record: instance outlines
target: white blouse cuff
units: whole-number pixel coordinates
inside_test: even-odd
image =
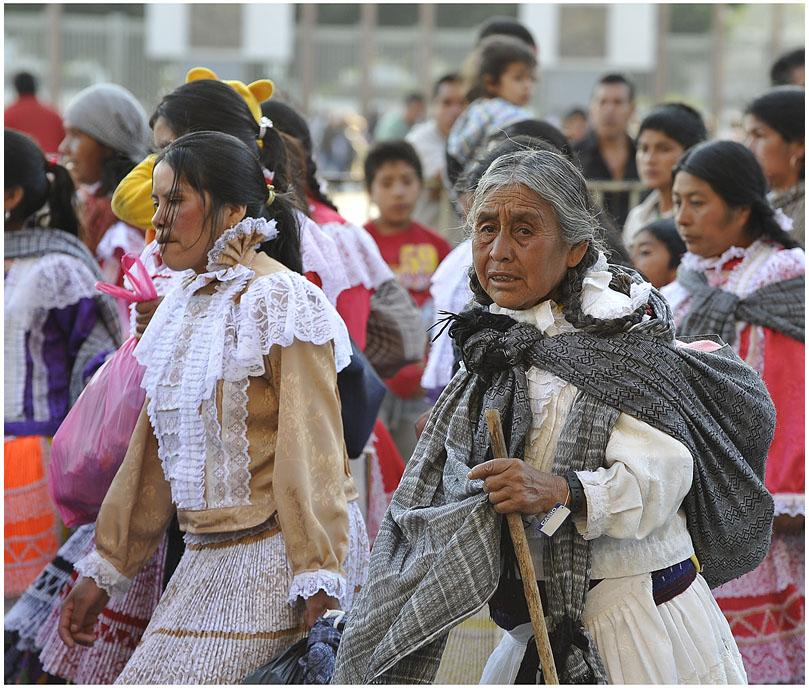
[[[327,595],[342,600],[346,594],[346,580],[344,576],[328,570],[321,569],[317,571],[306,572],[294,575],[287,600],[288,605],[296,602],[298,597],[307,599],[313,596],[320,590],[324,590]]]
[[[584,471],[577,473],[584,489],[587,504],[586,517],[582,515],[574,516],[574,522],[579,532],[585,540],[596,539],[602,535],[605,527],[608,513],[608,501],[605,487],[595,472]]]
[[[122,574],[107,560],[94,550],[74,564],[75,569],[80,575],[93,579],[99,587],[112,597],[120,599],[128,593],[133,581]]]

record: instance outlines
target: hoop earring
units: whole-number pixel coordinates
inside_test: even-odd
[[[6,222],[10,219],[11,215],[11,210],[7,209],[6,211],[5,209],[5,220]]]

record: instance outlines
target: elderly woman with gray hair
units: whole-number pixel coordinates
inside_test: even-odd
[[[539,668],[527,607],[502,514],[521,512],[542,598],[560,683],[746,683],[745,669],[730,630],[709,589],[751,569],[767,554],[774,505],[763,484],[764,464],[774,425],[774,409],[760,378],[717,338],[675,341],[671,312],[656,290],[631,269],[608,264],[602,252],[584,178],[569,161],[549,151],[523,151],[497,158],[479,182],[469,216],[474,262],[469,279],[477,304],[447,320],[464,362],[437,402],[383,522],[373,550],[368,581],[348,620],[337,658],[334,683],[432,682],[450,629],[488,604],[493,619],[508,632],[483,671],[482,683],[535,683]],[[501,412],[510,459],[492,458],[484,415],[489,408]],[[555,506],[571,511],[555,532],[539,531],[541,518]]]

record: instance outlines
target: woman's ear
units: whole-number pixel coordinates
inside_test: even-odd
[[[232,227],[243,219],[246,214],[246,205],[225,205],[223,218],[225,222],[224,228]]]
[[[19,205],[23,198],[24,192],[23,188],[20,186],[13,187],[4,189],[4,211],[12,211]]]
[[[589,246],[589,240],[585,240],[571,248],[568,254],[567,261],[567,267],[572,268],[578,265],[583,258]]]

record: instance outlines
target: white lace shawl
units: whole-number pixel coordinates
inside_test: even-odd
[[[6,422],[24,421],[23,405],[26,375],[26,334],[28,338],[28,348],[33,362],[32,387],[34,420],[46,421],[51,419],[48,401],[48,373],[44,360],[44,342],[42,329],[50,311],[67,307],[87,298],[95,298],[99,293],[95,288],[96,279],[85,265],[75,257],[56,252],[37,257],[15,259],[4,279],[4,418]]]
[[[265,374],[264,358],[274,344],[285,348],[296,339],[320,345],[333,340],[338,372],[350,362],[351,348],[345,324],[320,289],[298,274],[285,271],[259,277],[244,289],[255,273],[241,263],[236,266],[194,276],[164,298],[137,347],[134,355],[147,369],[141,384],[150,400],[147,410],[158,442],[158,452],[177,507],[196,510],[249,503],[249,461],[246,436],[246,411],[248,378]],[[219,379],[225,383],[228,402],[222,409],[222,428],[217,419],[215,391]],[[215,278],[218,282],[214,295],[195,293]],[[228,433],[228,442],[222,441],[223,432]]]
[[[352,223],[327,222],[320,227],[325,233],[333,238],[339,250],[350,287],[361,285],[370,290],[374,290],[387,281],[394,278],[394,274],[383,258],[372,236],[364,229]]]

